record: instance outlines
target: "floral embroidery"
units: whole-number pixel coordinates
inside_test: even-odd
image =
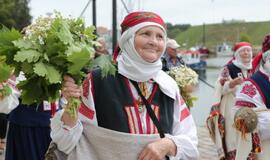
[[[247,95],[252,98],[256,95],[256,88],[251,84],[245,84],[240,93],[246,94]]]

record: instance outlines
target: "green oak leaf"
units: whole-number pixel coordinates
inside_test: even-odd
[[[115,75],[116,69],[116,68],[113,63],[112,60],[112,59],[111,55],[102,55],[100,56],[94,60],[91,66],[93,67],[98,66],[101,68],[102,76],[103,78],[109,75]]]
[[[14,56],[14,60],[18,62],[23,62],[27,61],[28,63],[37,62],[42,55],[43,54],[35,50],[20,50],[22,51],[18,51],[16,55]]]
[[[34,72],[38,75],[42,77],[44,77],[48,80],[50,84],[60,83],[61,81],[61,75],[57,69],[55,69],[55,67],[51,65],[40,62],[38,63],[36,63],[34,67]]]

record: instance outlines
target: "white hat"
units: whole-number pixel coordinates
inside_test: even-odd
[[[168,39],[166,47],[176,49],[180,47],[180,45],[173,39]]]

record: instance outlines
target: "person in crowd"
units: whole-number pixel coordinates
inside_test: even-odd
[[[82,159],[85,157],[94,157],[99,160],[101,158],[93,153],[95,148],[103,148],[108,145],[113,147],[101,153],[103,156],[107,154],[113,159],[118,159],[112,154],[116,154],[119,158],[136,153],[134,157],[128,157],[127,159],[149,160],[165,159],[165,157],[172,159],[194,160],[198,158],[196,127],[194,123],[193,118],[182,99],[175,81],[161,70],[162,66],[161,57],[165,50],[167,36],[165,24],[160,16],[151,12],[139,12],[141,11],[128,14],[121,24],[122,32],[119,42],[119,47],[114,54],[115,61],[117,62],[117,72],[115,76],[108,75],[107,77],[101,78],[100,68],[93,69],[86,80],[83,82],[82,93],[80,87],[74,84],[74,80],[68,76],[63,77],[65,79],[62,91],[63,95],[67,100],[72,97],[80,98],[82,102],[78,110],[79,115],[75,117],[70,115],[65,109],[57,112],[51,122],[52,130],[51,135],[52,141],[56,143],[58,149],[70,159],[75,158]],[[94,125],[103,128],[104,132],[109,132],[111,141],[102,146],[98,146],[92,143],[94,131],[89,127]],[[137,151],[138,143],[143,140],[139,139],[124,146],[120,145],[125,141],[128,141],[132,137],[148,138],[158,133],[162,136],[165,132],[165,137],[154,140],[146,144],[141,150]],[[117,135],[121,135],[121,142],[117,143],[114,140]],[[131,149],[129,152],[122,153],[120,148]],[[110,151],[114,148],[117,148],[117,153]],[[127,140],[126,136],[130,136]]]
[[[234,58],[230,61],[226,65],[222,70],[220,74],[216,83],[215,92],[216,102],[213,106],[211,110],[210,115],[207,120],[207,122],[211,137],[215,143],[217,147],[219,158],[234,159],[236,154],[236,132],[233,126],[233,118],[232,109],[234,105],[235,101],[235,94],[239,87],[243,82],[247,78],[251,76],[252,62],[252,48],[250,43],[246,42],[239,42],[235,44],[233,49],[234,53]],[[210,127],[214,125],[214,128]]]
[[[163,69],[164,71],[168,71],[173,67],[177,67],[181,65],[183,65],[185,64],[182,58],[178,56],[178,48],[181,46],[173,39],[168,39],[167,42],[166,47],[166,51],[163,58],[162,57]]]
[[[109,52],[108,52],[105,39],[103,37],[99,37],[97,40],[97,41],[99,44],[96,48],[95,53],[95,57],[97,57],[103,54],[109,54]]]
[[[6,137],[7,123],[7,115],[2,113],[0,113],[0,155],[4,152],[5,146]]]
[[[6,148],[5,160],[40,160],[44,159],[45,154],[51,141],[50,134],[50,121],[52,108],[57,108],[56,103],[49,104],[47,101],[42,104],[38,104],[26,105],[21,104],[20,93],[16,87],[17,83],[25,79],[22,72],[17,78],[9,78],[8,83],[12,91],[11,95],[4,97],[0,98],[0,113],[10,114],[8,117],[9,125],[7,137]]]
[[[262,46],[261,59],[257,61],[259,63],[255,66],[259,66],[259,70],[255,72],[252,76],[244,81],[236,95],[235,110],[243,107],[247,107],[260,110],[266,110],[265,112],[258,112],[258,121],[257,130],[246,136],[246,140],[241,138],[238,145],[237,154],[237,159],[247,159],[248,156],[248,160],[255,159],[263,160],[265,159],[269,159],[270,155],[268,151],[270,148],[270,116],[270,111],[266,111],[270,108],[270,81],[269,83],[270,75],[270,34],[266,35]]]

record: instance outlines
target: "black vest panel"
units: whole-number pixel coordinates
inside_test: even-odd
[[[270,83],[268,77],[264,75],[264,74],[259,71],[257,71],[253,76],[252,74],[251,78],[257,85],[260,89],[262,93],[263,94],[265,99],[265,103],[266,107],[270,109]]]
[[[125,106],[134,106],[134,103],[126,81],[127,79],[123,76],[117,73],[115,76],[110,75],[106,77],[102,78],[101,76],[101,72],[100,68],[96,68],[92,70],[93,86],[94,97],[95,107],[98,125],[105,128],[117,131],[129,133],[128,120],[125,110]],[[174,100],[163,93],[158,87],[156,92],[151,103],[155,105],[159,106],[160,110],[160,123],[165,133],[172,133],[174,106]]]
[[[232,63],[231,63],[227,65],[227,67],[229,71],[229,73],[232,79],[237,78],[238,77],[238,73],[242,73],[241,69],[236,66]]]

